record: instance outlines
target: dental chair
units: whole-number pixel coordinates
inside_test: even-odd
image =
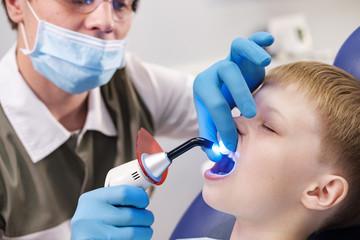
[[[230,239],[231,232],[235,222],[235,217],[231,215],[223,213],[213,209],[205,203],[200,192],[180,220],[172,234],[170,240],[186,238],[206,237],[224,240]],[[348,72],[360,80],[360,26],[349,36],[340,49],[334,61],[334,65]],[[352,228],[333,230],[324,232],[310,236],[308,240],[356,240],[360,240],[360,226],[350,227]]]
[[[342,69],[351,74],[359,80],[360,80],[360,27],[358,27],[347,39],[343,44],[338,53],[335,59],[334,64],[336,66]]]

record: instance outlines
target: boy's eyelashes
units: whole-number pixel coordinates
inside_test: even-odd
[[[264,130],[268,132],[277,134],[277,132],[269,125],[265,123],[262,123],[261,126],[261,128],[265,129]],[[240,135],[244,135],[245,133],[238,125],[237,127],[237,134]]]
[[[266,131],[271,132],[276,134],[276,131],[271,127],[267,124],[265,123],[263,123],[262,126]]]

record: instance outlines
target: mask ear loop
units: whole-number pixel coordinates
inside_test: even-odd
[[[30,50],[26,35],[24,25],[21,21],[20,26],[23,37],[26,49],[19,49],[25,54],[27,53],[25,52],[30,52]],[[40,20],[39,18],[32,7],[28,0],[26,0],[26,2],[30,10],[37,21],[39,25]]]
[[[21,49],[23,52],[27,50],[28,51],[30,51],[28,43],[25,32],[24,26],[22,22],[20,23],[20,27],[23,37],[26,49]]]
[[[36,19],[38,23],[39,21],[40,23],[40,20],[38,16],[37,15],[29,2],[29,0],[26,0],[26,2],[30,10]]]

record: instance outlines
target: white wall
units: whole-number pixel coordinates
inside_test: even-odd
[[[314,50],[328,50],[334,55],[349,34],[360,25],[360,0],[304,0],[300,1],[290,0],[183,0],[179,1],[171,0],[142,0],[129,37],[128,49],[137,54],[142,59],[170,67],[195,73],[204,69],[211,63],[226,56],[231,42],[236,37],[241,36],[246,37],[258,30],[265,29],[269,18],[280,15],[299,13],[306,15],[314,41]],[[205,156],[198,148],[176,159],[169,171],[168,179],[162,186],[157,188],[149,208],[154,212],[156,219],[154,226],[154,239],[159,240],[167,239],[184,211],[201,188],[203,179],[200,169],[202,164],[205,160]],[[17,36],[9,29],[4,13],[0,11],[0,55],[4,54]],[[169,150],[178,145],[182,141],[159,138],[160,144],[164,150]]]
[[[16,33],[10,29],[10,26],[7,20],[6,14],[1,5],[0,14],[0,57],[1,57],[5,54],[7,50],[16,40]]]
[[[182,69],[196,70],[194,66],[199,66],[201,70],[214,61],[227,55],[230,44],[233,39],[240,36],[245,37],[259,30],[265,29],[269,18],[276,16],[300,13],[306,15],[314,41],[314,49],[329,49],[336,51],[347,37],[360,24],[360,16],[358,12],[360,5],[360,0],[304,0],[300,1],[290,0],[186,0],[179,1],[161,0],[142,1],[129,38],[129,48],[144,59],[167,66]]]

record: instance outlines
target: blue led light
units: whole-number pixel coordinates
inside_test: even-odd
[[[212,150],[215,154],[220,155],[221,154],[220,147],[220,146],[214,143],[212,147]]]
[[[221,139],[219,142],[220,148],[220,152],[224,155],[228,155],[231,151],[226,148]]]
[[[223,154],[221,155],[226,155],[230,154],[231,151],[226,148],[222,141],[223,140],[220,140],[218,145],[214,143],[212,147],[212,151],[218,155]]]

